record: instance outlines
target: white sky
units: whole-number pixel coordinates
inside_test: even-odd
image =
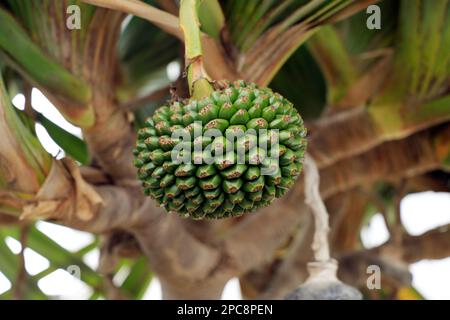
[[[418,235],[438,226],[450,223],[450,193],[423,192],[419,194],[409,195],[404,198],[401,204],[403,225],[411,235]],[[450,299],[450,258],[442,260],[422,261],[411,265],[410,270],[414,277],[413,284],[427,299]],[[72,276],[64,270],[59,269],[39,281],[38,285],[44,293],[63,299],[86,299],[92,294],[92,290],[81,281]],[[69,251],[75,251],[85,246],[93,241],[93,236],[87,233],[45,222],[39,222],[36,227]],[[38,90],[33,89],[32,96],[33,108],[40,112],[50,120],[77,136],[82,137],[81,130],[67,122],[54,106]],[[376,214],[371,220],[369,225],[362,230],[361,238],[365,247],[369,248],[381,244],[387,240],[388,234],[384,221],[380,214]],[[48,267],[50,261],[28,248],[25,251],[26,270],[32,275],[39,273]],[[57,144],[52,140],[42,126],[37,125],[36,129],[38,137],[46,150],[54,156],[62,157],[64,154]],[[232,278],[225,288],[222,299],[240,299],[241,295],[238,280]],[[153,279],[143,299],[161,299],[161,289],[158,279]],[[99,250],[95,249],[84,257],[84,262],[94,269],[98,266]],[[20,253],[21,245],[15,239],[7,238],[7,244],[15,254]],[[0,271],[0,294],[8,290],[12,286]],[[123,282],[129,271],[125,269],[119,272],[114,279],[115,284],[119,284]],[[14,105],[23,110],[24,100],[23,95],[17,95],[13,100]],[[172,77],[177,66],[169,64],[168,73]]]
[[[431,191],[407,195],[401,202],[401,213],[402,222],[409,234],[414,235],[419,235],[431,229],[450,223],[450,193],[439,193]],[[410,265],[410,270],[413,276],[413,284],[417,290],[428,299],[441,299],[450,300],[450,278],[449,274],[450,270],[450,257],[442,260],[424,260]],[[366,248],[375,247],[385,242],[388,238],[388,232],[381,214],[377,214],[371,220],[368,227],[363,228],[361,235],[362,242]]]

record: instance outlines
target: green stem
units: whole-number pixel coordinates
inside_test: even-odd
[[[204,0],[199,3],[198,9],[198,15],[201,26],[203,32],[216,39],[220,39],[220,34],[225,24],[225,18],[218,0]]]
[[[200,99],[209,95],[214,90],[209,81],[209,77],[206,72],[203,66],[203,56],[201,40],[201,34],[199,26],[199,21],[197,11],[197,0],[182,0],[180,4],[180,27],[183,32],[185,44],[185,55],[187,70],[190,95],[196,99]]]
[[[348,91],[350,86],[354,83],[357,75],[356,69],[349,54],[346,49],[342,40],[333,26],[324,26],[314,35],[308,43],[308,47],[316,60],[321,67],[328,84],[328,102],[332,105],[338,103],[340,99],[342,99]]]

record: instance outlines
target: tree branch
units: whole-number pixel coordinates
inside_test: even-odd
[[[135,226],[130,230],[138,240],[144,253],[148,258],[152,267],[158,275],[162,284],[165,298],[173,299],[178,298],[195,298],[212,299],[220,297],[221,292],[227,280],[231,277],[229,272],[222,272],[218,270],[226,270],[228,266],[224,262],[218,249],[203,243],[194,237],[183,227],[181,218],[173,214],[168,214],[161,208],[156,208],[154,202],[149,200],[147,211],[158,214],[147,215],[147,219]]]
[[[44,183],[36,194],[29,199],[17,198],[8,200],[16,203],[16,207],[23,208],[21,219],[49,219],[71,227],[95,233],[104,233],[116,229],[122,229],[130,227],[138,223],[143,216],[152,215],[144,201],[144,198],[138,186],[125,188],[111,185],[94,186],[87,183],[82,179],[78,166],[67,158],[60,161],[54,161],[50,172]]]
[[[157,2],[161,8],[173,15],[176,16],[178,15],[179,8],[175,0],[157,0]]]
[[[450,224],[448,224],[431,230],[419,236],[405,236],[402,242],[402,258],[408,263],[413,263],[425,259],[443,259],[450,256]]]
[[[385,180],[392,181],[401,178],[407,178],[440,168],[443,159],[438,158],[437,149],[433,142],[433,137],[429,131],[424,131],[402,140],[397,140],[384,143],[377,147],[367,152],[357,156],[339,161],[332,165],[322,169],[320,173],[321,177],[321,195],[325,198],[343,191],[348,190],[359,185],[366,185],[378,180]],[[303,185],[296,183],[294,195],[302,192]],[[444,129],[434,137],[436,137],[440,134],[445,134]]]
[[[282,199],[276,200],[271,206],[261,209],[255,214],[245,219],[229,231],[223,243],[225,253],[229,258],[234,266],[234,275],[240,275],[247,272],[253,268],[273,259],[275,250],[279,248],[280,244],[288,238],[296,227],[304,221],[308,209],[303,202],[303,197],[297,198],[297,202],[296,206],[290,206]]]
[[[21,250],[19,254],[19,269],[17,273],[17,276],[13,285],[13,298],[16,300],[21,300],[23,297],[23,292],[26,280],[28,275],[25,268],[25,260],[24,253],[27,246],[29,227],[28,225],[22,225],[20,228],[20,236]]]
[[[4,213],[0,212],[0,226],[11,225],[17,224],[19,221],[17,217]]]
[[[181,39],[182,37],[181,31],[179,28],[179,22],[177,17],[165,11],[156,8],[139,0],[81,0],[84,2],[101,7],[128,13],[147,20],[151,22],[163,30]]]
[[[381,106],[372,106],[369,108],[361,107],[348,110],[320,119],[313,124],[313,129],[310,135],[309,142],[309,151],[316,161],[319,168],[323,168],[339,161],[365,152],[387,141],[392,141],[398,139],[402,139],[427,128],[430,128],[440,123],[444,123],[450,119],[450,112],[442,107],[442,112],[431,113],[427,114],[427,110],[431,108],[432,103],[448,105],[449,95],[437,98],[433,102],[428,102],[410,109],[407,115],[403,115],[405,107],[401,102],[390,107],[388,111]],[[388,129],[387,111],[390,118],[397,118],[397,122]]]
[[[270,273],[268,277],[264,281],[264,286],[259,288],[259,292],[255,298],[264,299],[282,298],[289,292],[305,281],[308,276],[308,272],[306,266],[311,259],[313,254],[310,247],[310,243],[313,241],[314,233],[314,229],[313,220],[311,215],[306,215],[307,218],[304,224],[302,224],[295,236],[293,243],[284,257],[279,263],[275,270]],[[280,292],[280,288],[284,288],[289,285],[289,290],[285,290]],[[291,274],[291,270],[297,270],[295,274]]]
[[[339,255],[338,259],[340,267],[338,275],[345,282],[355,286],[361,286],[365,285],[367,278],[367,267],[370,265],[379,265],[383,275],[394,279],[405,285],[410,285],[413,277],[405,267],[393,262],[398,256],[392,257],[392,252],[397,252],[401,254],[401,260],[409,264],[426,259],[442,259],[450,257],[450,225],[446,225],[431,230],[419,236],[406,236],[403,240],[400,248],[393,243],[389,242],[372,249],[352,252]],[[304,253],[299,250],[295,256],[291,256],[284,261],[271,278],[265,280],[269,283],[260,298],[268,299],[282,297],[296,287],[296,284],[304,280],[306,272],[305,259]]]
[[[96,120],[93,126],[83,131],[91,154],[101,167],[103,171],[112,177],[114,181],[127,180],[135,180],[136,172],[132,162],[132,151],[135,141],[135,133],[124,112],[118,106],[114,88],[117,75],[117,54],[115,50],[120,33],[120,26],[124,17],[122,13],[109,10],[97,9],[90,24],[83,55],[85,77],[89,80],[90,86],[94,88],[91,102],[96,114]]]
[[[388,142],[360,156],[340,162],[321,171],[321,182],[320,186],[321,196],[325,199],[333,195],[360,185],[370,184],[378,180],[412,176],[426,172],[439,167],[440,163],[436,156],[432,138],[429,132],[423,132],[400,141]],[[281,199],[276,200],[271,206],[261,209],[257,213],[246,218],[229,231],[223,243],[226,254],[233,263],[238,275],[246,272],[272,259],[275,251],[292,233],[293,229],[304,221],[304,212],[308,210],[304,203],[303,192],[304,184],[300,179],[291,191]]]

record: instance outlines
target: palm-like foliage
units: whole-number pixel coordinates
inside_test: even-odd
[[[170,63],[184,69],[185,62],[182,35],[178,25],[177,1],[40,0],[2,0],[0,4],[0,66],[2,76],[0,134],[9,138],[1,142],[0,191],[0,224],[9,224],[0,228],[0,271],[13,283],[20,282],[20,298],[47,299],[37,286],[37,281],[54,270],[75,264],[81,267],[81,280],[93,288],[93,297],[141,298],[152,276],[150,269],[172,286],[182,280],[203,279],[200,268],[183,260],[173,262],[169,256],[191,250],[203,258],[213,250],[197,240],[211,245],[221,241],[234,248],[233,240],[239,239],[239,225],[270,251],[269,257],[250,246],[247,251],[256,250],[255,264],[205,281],[211,288],[235,274],[240,277],[244,293],[249,297],[280,297],[302,280],[302,268],[289,269],[308,260],[308,239],[302,236],[300,218],[291,213],[281,216],[283,209],[298,206],[301,183],[280,203],[271,208],[280,215],[274,217],[265,211],[254,217],[223,222],[219,225],[197,224],[167,218],[164,233],[157,225],[166,218],[154,218],[142,211],[155,211],[133,187],[134,173],[131,158],[135,130],[168,96],[172,84],[178,96],[186,97],[188,92],[183,70],[174,82],[166,71]],[[450,160],[449,128],[450,112],[450,3],[445,0],[378,1],[382,13],[381,30],[367,30],[365,7],[377,1],[329,0],[252,0],[200,1],[198,9],[205,67],[209,75],[216,80],[241,78],[271,87],[292,101],[307,121],[310,132],[309,150],[320,168],[322,195],[332,216],[331,244],[343,264],[342,277],[356,286],[364,285],[357,279],[352,279],[345,267],[345,259],[356,265],[378,258],[380,251],[354,254],[362,248],[358,237],[361,226],[377,211],[383,211],[391,234],[390,246],[399,250],[415,240],[405,233],[398,218],[399,200],[409,192],[428,190],[448,191]],[[68,252],[37,229],[27,220],[27,228],[19,227],[18,216],[33,209],[36,217],[45,217],[66,225],[100,234],[102,238],[78,252]],[[67,119],[83,129],[84,140],[77,138],[32,109],[29,91],[34,86],[42,90]],[[20,276],[21,260],[5,244],[5,237],[27,240],[25,244],[51,261],[48,269],[35,276]],[[54,160],[38,144],[33,128],[39,122],[70,158],[77,160],[81,170]],[[408,281],[394,273],[379,297],[416,297]],[[82,257],[100,244],[104,262],[103,277],[84,263]],[[81,6],[81,30],[66,29],[66,7],[73,4]],[[48,193],[48,179],[52,184],[61,183],[70,195],[62,205]],[[405,254],[400,259],[409,263],[425,258],[443,258],[450,254],[445,248],[437,252],[423,251],[414,258]],[[111,283],[112,276],[122,265],[129,265],[131,272],[119,288]],[[11,95],[22,92],[28,99],[24,112],[11,107]],[[267,238],[257,238],[262,224],[285,231],[262,232]],[[436,243],[448,243],[449,235],[429,233]],[[80,208],[93,214],[90,221],[78,214]],[[103,208],[88,195],[94,193],[103,199]],[[166,256],[158,250],[165,246],[174,251]],[[135,220],[149,223],[148,231],[143,230]],[[1,298],[14,297],[14,287]],[[178,235],[189,249],[180,248]],[[56,166],[64,178],[56,177]],[[191,268],[184,274],[179,267]],[[215,260],[215,251],[208,259]]]

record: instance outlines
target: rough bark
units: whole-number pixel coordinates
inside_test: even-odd
[[[373,182],[379,180],[394,180],[400,177],[410,177],[421,174],[441,167],[441,160],[437,157],[433,142],[433,139],[429,132],[425,131],[411,136],[405,139],[387,142],[361,155],[348,159],[344,159],[332,165],[321,170],[321,195],[326,198],[332,195],[352,188],[359,185],[368,185]]]
[[[368,150],[381,143],[382,139],[381,133],[372,119],[366,108],[360,107],[340,112],[332,116],[320,119],[313,124],[309,140],[309,151],[317,163],[320,168],[330,165],[344,158],[350,157]]]
[[[17,197],[9,199],[11,204],[22,210],[21,219],[50,219],[71,227],[95,233],[104,233],[116,229],[128,228],[138,223],[148,208],[144,202],[144,198],[140,195],[140,189],[124,188],[110,185],[94,186],[86,183],[82,177],[76,164],[68,160],[63,160],[62,162],[54,161],[49,175],[34,197],[27,199]]]
[[[383,132],[383,125],[378,122],[384,120],[388,117],[396,118],[398,116],[394,113],[402,112],[392,107],[392,113],[383,116],[382,112],[374,116],[378,112],[376,108],[372,110],[363,107],[359,107],[340,112],[320,119],[312,123],[311,126],[309,141],[309,151],[316,161],[319,167],[322,168],[332,165],[340,161],[363,153],[387,141],[401,140],[422,130],[447,121],[450,114],[446,117],[439,117],[436,119],[427,119],[425,116],[423,120],[413,121],[411,124],[406,122],[391,132]]]
[[[134,179],[136,171],[132,163],[132,150],[135,140],[135,133],[124,112],[119,107],[115,97],[114,86],[118,70],[117,66],[116,47],[120,31],[120,25],[124,16],[120,13],[108,10],[96,10],[95,15],[92,21],[86,42],[84,75],[93,88],[92,102],[95,112],[95,124],[91,127],[84,130],[90,152],[100,165],[103,171],[109,175],[115,180]]]
[[[436,156],[433,143],[429,132],[423,132],[400,141],[387,142],[362,155],[340,162],[333,166],[326,168],[320,172],[322,182],[320,186],[322,198],[326,199],[340,192],[359,186],[370,185],[377,180],[389,180],[401,177],[407,177],[423,173],[439,167],[441,162]],[[298,213],[304,210],[302,197],[303,193],[303,183],[301,178],[289,193],[269,207],[263,209],[257,214],[246,219],[236,227],[235,232],[245,238],[254,231],[264,235],[268,228],[267,232],[277,234],[276,229],[282,233],[296,225],[300,216]],[[264,236],[256,245],[262,247],[266,245]],[[234,237],[234,233],[230,233],[230,239]]]
[[[413,236],[405,237],[402,241],[402,258],[408,263],[413,263],[423,259],[442,259],[450,256],[450,225],[445,225],[427,232],[419,236]]]

